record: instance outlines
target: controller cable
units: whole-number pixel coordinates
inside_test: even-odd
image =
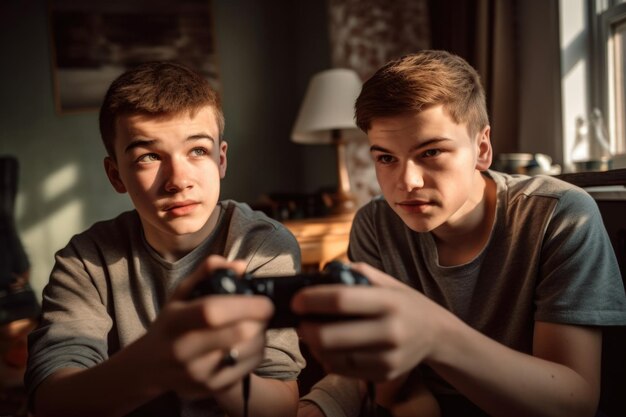
[[[244,378],[242,382],[243,405],[243,417],[248,417],[249,398],[250,394],[250,374],[247,374]]]
[[[376,403],[376,391],[375,384],[371,381],[366,381],[367,389],[367,393],[364,399],[365,404],[361,407],[364,409],[364,415],[368,417],[393,417],[389,409],[388,409]]]
[[[367,388],[367,392],[366,397],[367,398],[366,415],[369,417],[377,417],[377,408],[376,397],[375,384],[371,381],[367,381],[366,384]]]
[[[361,411],[359,415],[366,417],[377,417],[377,410],[376,397],[375,384],[370,381],[366,381],[366,392],[364,396],[361,401],[361,405],[360,409]]]

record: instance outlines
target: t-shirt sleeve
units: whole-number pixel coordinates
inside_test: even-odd
[[[266,276],[282,276],[293,275],[300,271],[300,250],[297,242],[293,235],[285,228],[279,225],[272,231],[268,233],[249,261],[247,271],[257,277]],[[264,359],[254,372],[260,376],[283,380],[295,380],[306,364],[299,347],[299,339],[294,329],[269,329],[266,335],[267,339]]]
[[[348,253],[349,259],[354,262],[364,262],[378,269],[383,269],[382,261],[380,256],[381,252],[379,245],[380,240],[376,235],[377,230],[375,226],[376,216],[376,207],[370,203],[358,211],[354,218],[350,234]]]
[[[606,231],[597,204],[590,195],[578,189],[573,189],[566,192],[560,199],[548,224],[543,242],[542,255],[536,293],[536,320],[586,325],[601,325],[624,324],[626,317],[626,300],[621,276],[612,246]]]
[[[29,353],[27,371],[25,375],[25,384],[30,396],[44,379],[60,368],[89,368],[108,359],[107,337],[112,325],[112,321],[103,304],[101,296],[87,273],[73,247],[71,242],[67,247],[56,254],[56,262],[51,274],[50,279],[43,292],[42,309],[43,313],[39,327],[29,335]]]

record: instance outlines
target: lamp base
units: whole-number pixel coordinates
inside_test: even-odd
[[[357,205],[355,196],[350,190],[350,184],[346,162],[345,142],[342,140],[340,130],[336,129],[332,129],[331,136],[336,147],[337,157],[337,164],[338,178],[337,191],[330,196],[331,201],[329,205],[330,207],[330,214],[334,215],[354,213]]]

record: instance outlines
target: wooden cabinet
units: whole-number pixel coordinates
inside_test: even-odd
[[[302,264],[303,270],[319,270],[328,262],[336,259],[344,261],[347,261],[347,250],[350,230],[354,214],[346,214],[344,215],[333,216],[295,220],[288,220],[283,222],[286,227],[294,234],[300,246],[302,254]]]

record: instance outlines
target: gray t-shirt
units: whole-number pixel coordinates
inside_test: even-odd
[[[55,370],[66,367],[88,368],[97,365],[144,334],[176,286],[192,272],[198,264],[212,254],[220,254],[229,260],[242,259],[247,263],[246,271],[256,276],[289,275],[298,271],[300,263],[300,252],[297,242],[291,233],[279,223],[241,203],[222,201],[219,219],[213,233],[194,250],[176,262],[168,262],[155,252],[144,239],[140,220],[136,211],[126,212],[114,219],[94,224],[90,229],[73,237],[67,246],[56,254],[56,263],[43,293],[43,313],[41,325],[29,336],[29,359],[25,381],[31,399],[36,387]],[[304,364],[299,348],[297,335],[293,329],[268,330],[265,358],[255,371],[260,376],[285,380],[295,380]],[[163,416],[219,416],[224,415],[211,400],[182,403],[174,394],[168,394],[142,407],[130,415]]]
[[[439,265],[435,241],[431,233],[417,233],[409,229],[383,199],[374,199],[356,214],[350,238],[349,254],[350,260],[366,262],[417,289],[452,312],[469,325],[499,342],[521,352],[532,353],[534,321],[542,321],[578,325],[626,325],[626,298],[619,268],[595,201],[581,189],[548,176],[512,176],[487,170],[484,175],[493,179],[497,186],[496,216],[488,243],[477,257],[466,264],[448,267]],[[334,387],[325,386],[324,381],[306,398],[329,410],[327,416],[351,415],[344,412],[358,407],[358,397],[353,404],[337,404],[331,392],[344,389],[335,376],[330,381]],[[423,375],[430,388],[437,394],[455,393],[451,387],[426,368]],[[345,388],[346,392],[356,392],[352,389]]]

